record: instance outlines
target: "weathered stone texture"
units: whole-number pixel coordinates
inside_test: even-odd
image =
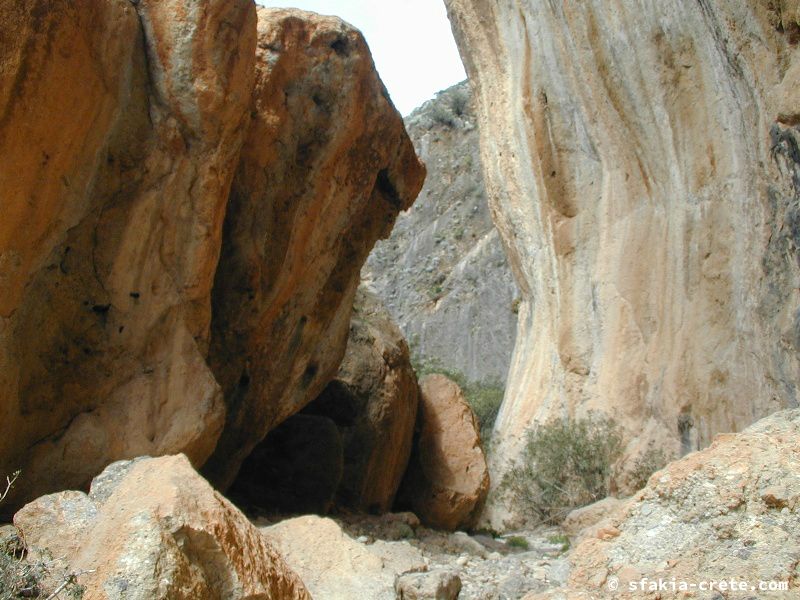
[[[351,311],[362,265],[377,238],[388,236],[398,211],[409,208],[421,188],[425,172],[375,70],[362,34],[337,18],[315,16],[295,10],[259,9],[258,60],[252,124],[233,186],[221,260],[213,295],[214,313],[210,362],[225,392],[228,415],[218,449],[204,471],[223,486],[231,483],[239,463],[270,429],[314,399],[335,374],[346,348]]]
[[[89,495],[68,491],[41,497],[21,509],[15,516],[15,522],[32,553],[47,551],[58,561],[64,561],[70,572],[80,573],[78,583],[86,588],[83,597],[87,600],[191,600],[199,598],[241,600],[310,600],[306,587],[255,527],[233,506],[196,473],[184,455],[115,462],[93,482]]]
[[[599,0],[577,3],[447,0],[448,10],[477,97],[483,161],[491,205],[522,294],[517,338],[504,405],[497,421],[496,470],[517,455],[526,430],[536,421],[595,409],[610,412],[626,429],[631,460],[652,442],[673,455],[706,446],[718,431],[739,431],[758,418],[798,402],[798,281],[798,205],[800,185],[797,2],[715,0],[687,3],[663,2],[621,3]]]
[[[304,412],[324,416],[335,422],[341,433],[344,469],[336,500],[339,506],[354,510],[383,513],[391,509],[409,460],[420,394],[416,376],[411,365],[408,346],[400,331],[376,296],[362,285],[357,293],[345,356],[335,378],[326,387],[322,394],[307,407]]]
[[[632,589],[631,583],[663,580],[698,584],[722,579],[748,583],[747,590],[723,590],[732,598],[758,597],[779,599],[797,597],[797,567],[800,556],[800,541],[797,535],[800,525],[800,479],[798,467],[800,452],[800,409],[776,412],[738,434],[720,434],[709,447],[672,463],[653,477],[644,489],[610,515],[611,523],[580,543],[568,556],[571,569],[568,586],[529,599],[589,599],[606,590],[610,581],[619,582],[619,593],[613,597],[632,600],[649,596],[648,590]],[[685,590],[693,597],[709,600],[720,597],[720,588]],[[760,582],[789,585],[783,590],[758,589]],[[664,598],[687,598],[687,593],[667,589]]]
[[[0,235],[0,475],[22,469],[24,475],[2,509],[9,510],[45,492],[85,486],[111,460],[184,452],[196,467],[204,463],[222,441],[207,470],[222,487],[232,480],[242,459],[269,430],[317,396],[335,372],[345,348],[350,313],[361,266],[376,238],[387,235],[398,212],[411,204],[425,177],[400,117],[387,98],[360,33],[339,20],[296,11],[260,10],[249,0],[89,0],[85,2],[8,0],[0,3],[0,187],[3,216]]]
[[[429,527],[448,530],[467,529],[474,526],[481,512],[489,490],[490,480],[477,422],[458,385],[443,375],[433,373],[420,380],[421,398],[414,443],[408,469],[398,494],[398,507],[411,509]]]
[[[5,217],[0,228],[0,279],[3,283],[0,317],[0,414],[5,434],[0,442],[0,472],[23,469],[19,495],[26,500],[47,491],[84,485],[111,460],[138,454],[184,452],[198,465],[211,454],[222,427],[224,412],[221,392],[204,359],[210,321],[210,293],[220,245],[225,206],[249,112],[255,54],[255,9],[249,1],[209,1],[201,11],[190,1],[128,3],[114,0],[77,6],[68,2],[3,2],[1,43],[18,47],[3,53],[3,119],[0,132],[3,160],[0,177]]]

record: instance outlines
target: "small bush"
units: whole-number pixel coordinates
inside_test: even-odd
[[[525,550],[529,550],[529,543],[525,537],[519,536],[511,536],[506,539],[506,544],[510,547]]]
[[[80,600],[83,596],[85,588],[77,583],[78,574],[66,572],[60,562],[47,555],[42,555],[33,560],[26,555],[17,557],[3,553],[0,556],[0,600],[15,600],[19,598],[47,599],[54,598]]]
[[[467,88],[461,87],[446,92],[438,96],[431,110],[431,116],[434,122],[449,127],[456,127],[459,123],[460,117],[464,116],[469,104],[470,97],[470,93]]]
[[[501,492],[522,511],[524,515],[533,521],[554,524],[561,522],[572,509],[592,503],[608,495],[613,466],[622,453],[622,437],[619,427],[609,418],[592,415],[581,419],[556,420],[540,426],[530,432],[519,463],[506,474],[501,484]]]
[[[630,481],[633,489],[638,490],[645,487],[651,475],[662,468],[669,462],[666,455],[662,450],[650,447],[646,450],[635,462],[632,468],[629,472]]]
[[[548,542],[555,545],[556,544],[561,545],[561,553],[566,552],[570,547],[570,541],[568,536],[564,534],[555,534],[548,537]]]
[[[469,103],[470,95],[469,89],[465,87],[460,87],[455,89],[451,92],[449,101],[452,112],[459,117],[464,115],[467,109]]]
[[[456,117],[449,106],[443,103],[437,103],[432,107],[431,116],[435,123],[437,123],[446,127],[453,127],[457,124]]]

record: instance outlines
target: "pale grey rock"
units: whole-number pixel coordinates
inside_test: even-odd
[[[399,577],[395,584],[397,600],[456,600],[459,596],[462,585],[459,575],[451,570],[436,570],[427,572],[406,574]]]
[[[505,382],[515,337],[517,288],[489,212],[480,162],[478,136],[468,83],[464,82],[442,92],[406,118],[406,125],[416,150],[428,169],[426,182],[414,206],[407,212],[400,215],[390,238],[377,243],[361,275],[382,299],[404,333],[417,357],[461,373],[470,381]]]
[[[683,2],[590,0],[585,2],[445,0],[475,96],[489,204],[521,289],[518,333],[503,405],[495,425],[493,480],[499,482],[507,465],[519,456],[527,432],[535,423],[570,414],[581,416],[591,410],[604,410],[620,421],[627,434],[626,462],[633,463],[646,447],[656,446],[673,456],[708,446],[716,432],[737,431],[779,409],[798,406],[800,306],[799,226],[798,131],[800,104],[797,1],[745,2],[734,0]],[[503,527],[510,515],[492,501],[487,516],[495,530]],[[620,489],[633,491],[623,469]]]

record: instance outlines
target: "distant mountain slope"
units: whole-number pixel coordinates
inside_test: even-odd
[[[417,358],[462,374],[470,381],[505,381],[513,347],[516,328],[516,287],[488,209],[479,155],[478,135],[472,110],[468,81],[440,93],[406,118],[406,126],[417,151],[429,170],[424,188],[411,210],[400,215],[390,238],[377,244],[361,274],[382,299],[405,334]]]

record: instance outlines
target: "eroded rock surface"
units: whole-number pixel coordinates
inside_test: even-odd
[[[420,381],[421,397],[416,433],[410,463],[398,496],[398,506],[412,510],[427,526],[448,530],[469,528],[475,524],[489,489],[489,474],[476,420],[458,385],[443,375],[428,375]]]
[[[345,351],[352,307],[362,265],[376,240],[388,235],[398,212],[412,205],[426,174],[376,72],[365,41],[358,31],[338,19],[291,10],[259,9],[257,64],[252,121],[232,189],[221,258],[213,296],[214,314],[209,361],[225,393],[228,415],[217,450],[204,470],[215,482],[225,487],[235,476],[239,463],[271,428],[315,399],[335,374]]]
[[[243,459],[267,431],[311,401],[335,373],[345,347],[351,308],[361,266],[376,238],[387,235],[398,211],[411,205],[425,173],[376,73],[362,36],[343,22],[297,11],[257,10],[251,0],[90,0],[78,6],[65,0],[8,1],[0,4],[0,155],[0,193],[3,197],[0,242],[0,474],[25,473],[3,507],[4,512],[46,492],[87,486],[92,476],[115,459],[184,452],[196,467],[205,463],[220,442],[207,471],[221,487],[230,483]]]
[[[114,463],[94,481],[89,495],[78,492],[64,492],[42,497],[27,505],[15,515],[15,523],[32,552],[48,549],[52,556],[66,561],[70,571],[81,573],[77,582],[85,587],[85,599],[172,600],[211,598],[239,600],[311,600],[304,585],[257,529],[231,504],[196,473],[184,455]]]
[[[608,589],[609,581],[618,582],[620,592],[614,598],[643,598],[650,590],[630,590],[631,583],[662,580],[692,583],[726,580],[748,582],[748,590],[736,591],[729,597],[788,598],[797,595],[797,566],[800,559],[800,463],[800,409],[775,413],[738,434],[719,434],[710,447],[672,463],[653,476],[648,486],[617,511],[614,524],[578,545],[570,555],[571,570],[569,586],[541,598],[591,598]],[[779,591],[749,588],[762,582],[787,583],[790,588]],[[719,590],[695,591],[694,598],[719,598]],[[685,597],[680,593],[668,593],[664,597]]]
[[[454,571],[442,570],[435,570],[430,572],[406,574],[397,578],[395,585],[398,600],[457,600],[461,591],[462,585],[460,578]]]
[[[77,6],[68,1],[4,2],[0,11],[3,66],[0,88],[0,151],[5,158],[0,171],[4,215],[0,229],[0,415],[6,433],[0,441],[0,470],[7,473],[20,468],[26,473],[14,503],[56,489],[84,485],[112,459],[141,454],[185,452],[196,465],[210,456],[223,425],[224,411],[220,390],[204,359],[211,314],[209,300],[221,237],[225,205],[248,120],[255,59],[255,9],[249,1],[208,0],[203,11],[194,10],[195,3],[178,0],[166,2],[112,0]]]
[[[627,454],[632,461],[652,443],[675,456],[708,445],[716,432],[741,430],[758,418],[798,403],[798,316],[797,205],[800,196],[799,111],[798,1],[748,2],[713,0],[691,3],[644,2],[633,5],[601,0],[578,3],[550,3],[533,0],[495,3],[484,0],[447,0],[448,10],[477,98],[483,162],[491,207],[522,294],[517,338],[504,405],[497,421],[495,455],[498,475],[517,454],[530,424],[565,414],[604,409],[627,429]],[[502,527],[505,514],[491,512],[494,526]]]
[[[397,575],[410,571],[422,570],[426,567],[421,553],[407,543],[394,543],[380,541],[367,545],[351,538],[331,519],[314,516],[304,516],[285,521],[269,527],[262,528],[265,538],[277,547],[292,568],[300,575],[314,598],[330,600],[349,600],[353,598],[368,598],[376,600],[395,600],[394,582]]]

